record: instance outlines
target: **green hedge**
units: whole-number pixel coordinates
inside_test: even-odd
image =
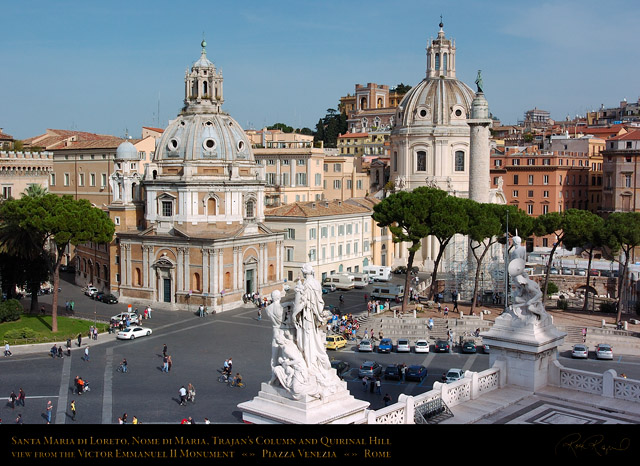
[[[0,322],[8,322],[15,321],[19,320],[23,310],[21,303],[15,299],[10,299],[1,303],[0,304]]]

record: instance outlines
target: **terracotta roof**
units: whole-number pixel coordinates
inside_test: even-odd
[[[640,140],[640,130],[634,130],[632,131],[627,133],[612,137],[608,139],[609,141],[614,140]]]
[[[366,133],[349,133],[343,134],[338,136],[338,138],[356,138],[367,137],[368,135],[368,133],[364,132]]]
[[[143,129],[148,129],[153,131],[160,132],[160,133],[164,132],[164,129],[160,128],[149,127],[143,126]]]
[[[582,133],[589,134],[612,134],[617,133],[621,130],[627,129],[621,124],[617,124],[609,127],[581,127],[580,129]]]
[[[83,148],[100,148],[105,147],[110,148],[114,141],[119,141],[115,147],[125,140],[109,135],[102,135],[93,133],[78,131],[51,129],[47,129],[45,134],[25,139],[23,142],[25,146],[38,146],[43,147],[48,150],[70,148],[68,149]],[[66,147],[64,145],[65,141],[75,136],[76,141],[68,141]]]
[[[305,217],[303,218],[328,216],[346,214],[370,213],[371,209],[358,204],[358,206],[348,202],[320,200],[319,201],[303,202],[297,202],[266,210],[265,217]]]
[[[11,135],[4,133],[1,130],[0,132],[0,139],[11,140],[13,140],[13,137]]]

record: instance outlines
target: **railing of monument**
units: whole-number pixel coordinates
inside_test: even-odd
[[[618,375],[613,369],[609,370],[601,374],[574,369],[569,368],[562,366],[558,363],[556,367],[559,369],[559,387],[565,388],[607,397],[617,399],[635,402],[640,402],[640,380],[629,379]]]
[[[435,388],[429,391],[416,396],[400,396],[398,402],[378,410],[368,412],[367,423],[372,424],[414,424],[414,411],[427,408],[427,405],[438,406],[443,402],[450,407],[474,399],[483,394],[499,388],[500,370],[497,366],[478,373],[468,372],[463,379],[449,384],[435,383]]]

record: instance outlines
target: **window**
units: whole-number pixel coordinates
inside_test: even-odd
[[[288,186],[290,185],[289,180],[289,173],[281,173],[281,184],[284,186]]]
[[[543,191],[543,196],[544,198],[548,198],[549,196],[549,191],[547,190],[545,191]]]
[[[500,159],[496,159],[494,162],[494,166],[497,167],[501,167],[502,165],[502,160]]]
[[[534,196],[534,191],[532,190],[528,190],[527,195],[530,199],[531,198]]]
[[[534,183],[534,175],[528,175],[528,183],[529,185],[533,185]]]
[[[316,239],[317,237],[317,235],[316,228],[311,228],[309,231],[309,239]]]
[[[346,184],[347,184],[346,188],[349,190],[353,189],[352,188],[352,181],[353,180],[350,179],[346,180]]]
[[[550,159],[548,158],[544,159],[543,158],[543,163],[541,164],[546,165],[550,165]]]
[[[336,172],[341,172],[341,164],[337,163],[334,163],[333,166],[333,171]]]
[[[519,183],[519,175],[513,175],[513,183],[514,185],[518,185]]]
[[[343,247],[342,245],[338,245],[338,258],[341,258],[343,254]]]
[[[343,236],[345,231],[345,227],[344,224],[340,224],[342,225],[338,225],[338,236]]]
[[[321,228],[321,238],[327,238],[328,234],[328,228],[326,226]]]
[[[630,174],[626,174],[625,176],[624,174],[625,182],[625,187],[627,188],[631,188],[632,186],[632,175]]]
[[[4,199],[8,199],[11,197],[12,193],[12,187],[10,186],[3,186],[2,190]]]
[[[282,162],[283,165],[290,165],[290,160],[288,159],[283,159]]]
[[[323,165],[323,170],[324,172],[328,172],[329,171],[328,166],[327,162],[326,164],[325,162]]]
[[[50,176],[50,184],[51,186],[55,186],[56,182],[56,177],[55,173],[51,173]]]
[[[346,233],[347,235],[351,235],[352,233],[352,224],[347,224],[346,227]]]
[[[169,217],[173,215],[173,202],[171,201],[163,201],[161,202],[162,210],[162,216],[167,217]]]
[[[464,159],[465,155],[463,151],[456,151],[455,154],[455,171],[464,171],[465,169],[465,161]]]
[[[116,225],[120,225],[120,217],[116,216],[114,219],[114,224]]]
[[[299,186],[306,186],[307,184],[307,177],[306,173],[297,173],[296,176],[296,184]]]
[[[356,183],[356,189],[361,190],[363,189],[363,184],[362,180],[357,180]]]
[[[426,171],[426,152],[424,151],[419,151],[417,152],[416,165],[416,171]]]
[[[315,174],[315,186],[321,186],[322,184],[322,176],[320,173],[316,173],[318,174]]]
[[[267,185],[275,185],[276,175],[275,173],[266,173],[266,179]]]
[[[369,241],[365,240],[363,243],[363,250],[364,252],[368,252],[369,250]]]
[[[536,159],[531,158],[527,159],[527,165],[535,165],[535,160]]]
[[[513,159],[512,161],[512,165],[515,166],[520,165],[520,159]]]
[[[312,261],[316,261],[316,249],[310,249],[309,254],[309,260]]]
[[[90,176],[90,186],[95,187],[96,185],[96,175],[95,173],[91,173]]]
[[[543,183],[544,185],[548,185],[549,183],[549,175],[543,175]]]
[[[245,208],[246,212],[246,218],[254,218],[255,216],[255,204],[254,200],[251,199],[246,202]]]
[[[529,215],[533,215],[533,204],[528,204],[527,207],[527,212]]]
[[[85,181],[84,178],[84,173],[79,173],[78,178],[78,185],[80,186],[84,186]]]
[[[302,166],[306,165],[306,160],[304,159],[297,159],[297,165]]]
[[[517,198],[519,195],[519,191],[517,190],[513,190],[512,195],[512,197]]]
[[[64,186],[69,186],[70,184],[70,175],[69,173],[65,173],[64,176]]]
[[[287,228],[286,230],[285,228],[285,239],[290,239],[295,240],[295,229],[291,228]]]
[[[285,260],[290,262],[294,260],[294,249],[290,247],[286,247],[285,250]]]
[[[341,180],[334,180],[334,189],[341,189]]]
[[[101,176],[101,187],[106,187],[107,183],[107,175],[106,173],[102,173]]]
[[[549,211],[548,205],[543,205],[542,208],[542,212],[543,214],[547,214]]]

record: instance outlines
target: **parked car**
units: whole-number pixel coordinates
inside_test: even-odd
[[[582,276],[586,276],[586,269],[576,269],[575,274],[575,275]]]
[[[323,290],[326,289],[328,293],[329,292],[333,292],[336,291],[336,287],[334,284],[330,283],[326,283],[322,285]]]
[[[573,346],[572,352],[571,354],[572,358],[588,358],[588,348],[586,345],[582,344],[577,344]]]
[[[369,377],[378,376],[382,373],[382,366],[378,363],[374,361],[365,361],[360,367],[357,375],[361,378],[365,376]]]
[[[369,340],[362,340],[358,346],[358,351],[363,352],[372,352],[373,350],[373,345],[371,341]]]
[[[446,377],[446,383],[451,383],[456,381],[462,379],[464,375],[464,371],[461,369],[456,368],[452,368],[447,372]]]
[[[148,336],[151,335],[152,331],[150,328],[138,327],[139,326],[134,326],[119,331],[116,336],[117,339],[127,339],[132,340],[138,337]]]
[[[488,344],[484,344],[482,345],[483,353],[485,354],[489,354],[490,352],[490,346]]]
[[[613,358],[613,353],[611,345],[607,344],[598,344],[595,351],[597,360],[598,359],[607,359],[612,360]]]
[[[401,376],[401,374],[400,365],[394,364],[392,364],[385,367],[384,376],[385,379],[389,379],[400,380]]]
[[[100,300],[104,303],[110,304],[114,304],[118,303],[118,300],[116,296],[112,294],[104,294],[101,298]]]
[[[592,276],[600,276],[600,271],[596,269],[592,269],[589,271],[589,275]]]
[[[348,362],[340,360],[332,360],[331,363],[332,368],[336,370],[338,377],[342,379],[346,373],[350,372],[350,365]]]
[[[468,340],[463,342],[462,348],[462,352],[465,353],[475,353],[477,352],[477,348],[475,342],[471,340]]]
[[[572,270],[572,269],[567,267],[563,267],[561,270],[562,275],[573,275]]]
[[[393,343],[392,345],[392,340],[389,338],[383,338],[380,342],[378,346],[378,352],[381,353],[389,353],[392,351]]]
[[[396,351],[397,352],[410,352],[410,343],[408,339],[404,338],[400,338],[397,340]]]
[[[99,291],[96,287],[92,286],[88,286],[85,291],[85,295],[91,297],[91,296]]]
[[[102,299],[105,294],[104,292],[100,291],[98,291],[90,296],[91,299],[95,299],[97,301],[102,301]]]
[[[553,267],[550,270],[550,274],[559,274],[559,272],[557,268]]]
[[[394,274],[406,274],[407,270],[407,267],[405,266],[397,266],[393,271]]]
[[[423,339],[420,339],[415,342],[414,351],[417,353],[429,353],[429,345],[428,341]]]
[[[123,312],[118,314],[111,317],[111,319],[116,321],[119,322],[124,319],[128,318],[132,322],[137,322],[139,317],[135,312]]]
[[[434,350],[437,352],[446,352],[451,353],[452,349],[451,348],[450,342],[446,340],[437,340],[434,346]]]
[[[346,346],[347,342],[343,336],[337,335],[327,335],[325,343],[325,349],[337,350]]]
[[[405,376],[405,380],[413,380],[421,382],[427,375],[427,367],[420,365],[412,365],[408,367]]]

